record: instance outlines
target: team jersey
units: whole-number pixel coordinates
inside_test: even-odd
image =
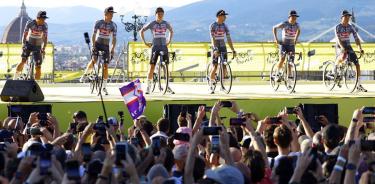
[[[287,21],[281,23],[276,25],[275,27],[279,29],[282,29],[282,43],[285,45],[294,45],[295,43],[296,36],[297,34],[297,30],[301,29],[300,28],[298,23],[296,23],[293,25]]]
[[[166,21],[165,22],[164,20],[159,23],[160,22],[154,21],[150,22],[143,27],[143,28],[145,31],[149,29],[150,29],[153,36],[153,38],[152,42],[153,46],[166,46],[167,42],[167,37],[166,33],[168,29],[170,31],[172,30],[172,26]]]
[[[28,33],[27,40],[30,44],[34,45],[39,46],[43,44],[43,36],[47,37],[48,33],[48,27],[47,23],[45,23],[42,25],[37,25],[37,24],[36,20],[30,20],[32,21],[28,21],[25,27],[24,32],[24,33]]]
[[[104,20],[97,20],[94,27],[94,33],[96,33],[98,32],[96,39],[97,42],[102,44],[109,45],[109,44],[111,37],[116,37],[117,31],[117,26],[113,21],[109,22],[105,22]]]
[[[228,28],[225,23],[219,24],[216,22],[215,22],[211,24],[209,29],[210,31],[211,38],[213,38],[214,42],[214,47],[226,47],[225,41],[225,37],[230,35],[230,33]]]
[[[337,25],[335,31],[336,38],[336,42],[339,46],[339,41],[341,41],[344,47],[350,46],[350,34],[353,34],[353,36],[355,39],[355,40],[359,39],[358,36],[357,32],[354,27],[350,24],[349,24],[346,26],[345,26],[340,23],[340,24]]]

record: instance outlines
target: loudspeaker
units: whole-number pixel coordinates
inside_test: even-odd
[[[168,104],[164,105],[164,118],[165,118],[169,119],[170,123],[169,129],[169,133],[167,134],[171,135],[175,133],[179,126],[178,127],[177,119],[181,112],[187,112],[192,115],[192,122],[193,126],[196,118],[196,113],[198,110],[199,106],[207,106],[204,104]]]
[[[33,80],[30,81],[26,80],[7,80],[5,84],[1,93],[1,100],[7,102],[33,102],[42,101],[44,100],[44,96],[38,84]]]
[[[52,113],[52,105],[50,104],[45,104],[43,105],[8,105],[8,117],[18,117],[18,116],[22,118],[22,121],[26,123],[28,121],[30,114],[34,112],[45,113]]]
[[[305,118],[310,125],[313,131],[315,132],[320,131],[321,128],[321,124],[319,122],[317,118],[318,116],[322,115],[326,116],[329,122],[332,123],[338,124],[338,119],[339,121],[338,114],[338,104],[303,104],[303,113],[305,117]]]

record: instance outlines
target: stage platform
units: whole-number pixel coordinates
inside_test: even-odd
[[[344,124],[348,124],[354,109],[363,106],[375,106],[375,83],[365,83],[364,86],[370,91],[366,93],[348,93],[345,87],[335,89],[332,91],[327,91],[321,83],[313,82],[298,82],[296,88],[296,93],[290,94],[286,91],[285,86],[280,86],[279,91],[274,92],[266,80],[261,82],[234,84],[230,95],[217,90],[215,94],[209,94],[207,83],[172,83],[171,86],[176,94],[169,94],[163,95],[156,93],[150,95],[146,95],[147,105],[145,114],[149,117],[151,121],[156,121],[163,113],[162,109],[164,104],[174,103],[177,104],[206,104],[209,106],[213,105],[217,100],[234,100],[238,101],[242,109],[246,111],[256,112],[262,117],[266,115],[275,114],[284,106],[294,106],[300,103],[338,103],[340,120]],[[53,105],[53,112],[61,121],[62,127],[67,127],[73,113],[78,110],[86,110],[92,122],[97,116],[103,114],[99,96],[90,93],[88,84],[70,84],[60,83],[58,84],[40,84],[41,88],[45,96],[45,101],[38,103],[22,103],[25,104],[43,104],[48,103]],[[119,90],[124,84],[117,83],[115,84],[108,84],[109,96],[103,96],[109,116],[115,116],[119,110],[125,111],[127,123],[130,127],[131,120],[124,105],[122,97]],[[0,102],[0,119],[3,119],[7,113],[7,105],[10,103]],[[232,116],[227,109],[222,112],[227,116]],[[3,87],[4,81],[0,82],[0,90]],[[143,86],[144,91],[146,86]]]

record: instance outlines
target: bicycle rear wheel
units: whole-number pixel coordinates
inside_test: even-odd
[[[344,81],[346,87],[349,91],[351,93],[355,91],[358,84],[358,80],[359,80],[357,71],[356,70],[355,65],[354,67],[352,63],[349,63],[346,68],[345,70]]]
[[[272,66],[270,73],[270,84],[273,90],[276,91],[277,91],[280,85],[280,83],[276,81],[278,79],[276,79],[278,74],[277,67],[277,62],[275,62]]]
[[[288,63],[287,61],[286,75],[284,75],[285,79],[285,85],[290,94],[295,92],[295,88],[297,79],[297,74],[296,65],[294,63],[289,61]]]
[[[211,71],[213,70],[213,66],[214,67],[212,62],[210,62],[207,66],[206,73],[206,77],[207,83],[210,89],[211,87],[213,91],[215,91],[216,85],[216,84],[212,84],[212,87],[210,82],[211,78],[210,80],[211,76]],[[215,79],[216,80],[216,76]],[[216,81],[214,82],[216,83]]]
[[[220,66],[219,76],[221,84],[222,90],[227,94],[229,94],[231,90],[232,86],[232,79],[233,81],[231,68],[228,62],[223,62]]]
[[[159,88],[160,92],[164,95],[167,91],[168,90],[169,78],[168,68],[166,63],[162,62],[161,61],[158,73]]]
[[[333,71],[335,63],[331,61],[327,62],[325,63],[327,63],[324,68],[323,73],[323,77],[322,75],[323,81],[323,83],[326,88],[330,91],[335,87],[336,83],[337,74],[336,76],[333,72]]]

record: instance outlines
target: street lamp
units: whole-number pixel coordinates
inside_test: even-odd
[[[124,19],[124,15],[120,15],[121,18],[121,22],[124,24],[125,28],[126,31],[129,32],[133,31],[133,41],[137,41],[137,33],[143,26],[147,20],[147,16],[140,16],[136,15],[132,16],[132,19],[134,19],[134,21],[133,23],[129,22],[125,22]]]

